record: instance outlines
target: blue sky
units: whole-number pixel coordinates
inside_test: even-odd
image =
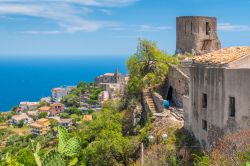
[[[0,0],[0,55],[31,55],[35,56],[42,55],[129,55],[135,52],[138,38],[144,38],[156,41],[160,48],[172,54],[175,49],[175,17],[180,16],[189,15],[216,16],[218,20],[218,31],[223,47],[238,45],[250,45],[250,0]]]

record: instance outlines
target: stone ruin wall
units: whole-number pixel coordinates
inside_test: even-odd
[[[156,104],[157,110],[159,112],[164,112],[163,101],[164,103],[163,97],[161,95],[154,91],[151,91],[151,95],[155,104]]]
[[[183,107],[183,96],[188,96],[189,94],[189,77],[184,73],[176,66],[170,65],[168,75],[168,93],[170,93],[170,87],[172,87],[172,104],[175,106],[179,107]]]
[[[210,17],[190,16],[187,16],[183,17],[177,17],[176,24],[176,52],[182,54],[186,53],[185,52],[196,55],[199,55],[218,50],[221,48],[221,44],[218,38],[217,33],[217,21],[215,17]]]

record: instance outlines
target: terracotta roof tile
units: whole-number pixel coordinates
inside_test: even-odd
[[[193,60],[195,63],[210,64],[227,64],[234,61],[239,59],[245,56],[246,56],[250,55],[250,46],[243,46],[239,47],[232,47],[226,48],[213,52],[203,55],[194,57]]]
[[[51,107],[45,106],[40,108],[39,107],[39,111],[50,111]]]

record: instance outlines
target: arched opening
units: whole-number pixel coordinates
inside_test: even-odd
[[[170,101],[172,100],[173,89],[172,86],[170,86],[168,91],[167,100]]]

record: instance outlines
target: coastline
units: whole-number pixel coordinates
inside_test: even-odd
[[[64,85],[74,85],[78,83],[83,80],[88,83],[89,82],[93,82],[95,77],[105,72],[113,72],[117,66],[121,72],[126,74],[127,71],[125,63],[127,56],[85,57],[75,56],[75,58],[65,57],[67,58],[60,58],[55,56],[50,58],[45,57],[41,57],[37,59],[34,57],[29,59],[27,56],[24,59],[20,57],[19,59],[11,58],[0,61],[0,74],[5,79],[0,82],[0,90],[1,94],[0,99],[0,108],[1,112],[7,112],[14,106],[18,105],[22,101],[36,101],[45,96],[50,96],[52,88]]]

